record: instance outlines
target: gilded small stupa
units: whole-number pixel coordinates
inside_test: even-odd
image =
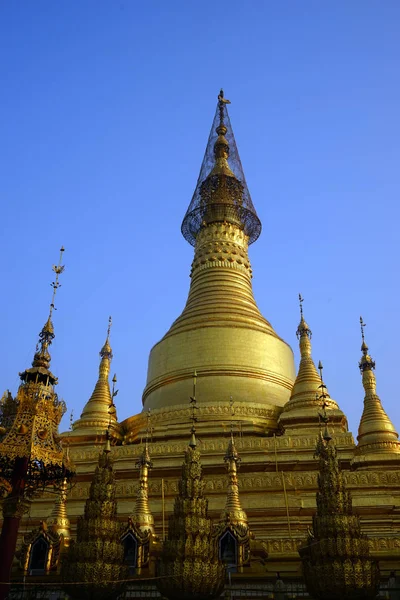
[[[362,355],[359,365],[362,376],[362,381],[365,392],[364,403],[364,408],[361,419],[358,432],[356,452],[352,463],[354,468],[366,468],[383,466],[395,468],[400,468],[400,443],[396,429],[382,406],[381,401],[376,391],[375,362],[369,354],[369,349],[365,341],[364,330],[365,324],[360,316],[362,343],[361,347]]]
[[[313,430],[318,431],[320,420],[319,412],[320,404],[319,396],[321,380],[312,357],[311,338],[313,333],[305,320],[303,312],[303,298],[299,293],[300,311],[300,321],[296,334],[299,341],[300,355],[300,363],[296,379],[289,400],[284,407],[279,422],[288,434],[293,433],[298,435],[302,432],[308,433]],[[329,395],[326,388],[325,393],[326,410],[328,410],[330,423],[334,426],[336,431],[347,432],[347,419],[336,403]]]
[[[110,336],[112,320],[109,316],[107,335],[105,342],[100,351],[100,355],[99,376],[91,396],[85,406],[79,419],[73,423],[73,435],[77,434],[89,436],[98,435],[103,436],[105,430],[109,430],[113,437],[120,437],[117,424],[117,413],[113,398],[110,389],[109,378],[112,359],[113,355],[110,343]]]

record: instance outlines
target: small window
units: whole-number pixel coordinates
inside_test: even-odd
[[[32,545],[30,555],[29,568],[30,574],[34,575],[45,574],[46,568],[49,550],[50,547],[48,542],[41,535]]]
[[[226,564],[228,568],[234,569],[237,565],[237,542],[235,538],[229,530],[220,538],[219,549],[220,547],[220,559]]]
[[[128,565],[131,572],[136,568],[137,564],[137,541],[133,534],[130,532],[123,537],[122,542],[124,549],[124,562]]]

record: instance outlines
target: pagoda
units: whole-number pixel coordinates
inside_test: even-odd
[[[142,395],[143,411],[119,422],[109,381],[112,356],[109,335],[101,351],[99,375],[91,398],[82,398],[82,414],[66,435],[77,472],[76,484],[67,497],[72,539],[76,538],[76,527],[83,512],[98,461],[98,446],[105,443],[105,430],[108,426],[117,481],[115,492],[120,522],[134,525],[133,502],[136,492],[134,468],[139,461],[141,494],[136,527],[143,527],[171,549],[173,540],[167,537],[167,522],[172,512],[178,529],[175,499],[186,500],[182,491],[200,460],[198,447],[187,446],[187,433],[192,414],[187,398],[192,391],[194,371],[198,389],[196,441],[201,449],[202,488],[208,500],[208,516],[222,527],[242,549],[241,560],[231,578],[257,585],[284,586],[304,583],[298,549],[302,545],[315,513],[319,466],[313,455],[320,430],[318,393],[321,383],[312,354],[310,316],[304,317],[302,297],[299,326],[295,326],[296,317],[289,315],[300,347],[300,364],[296,370],[292,349],[260,312],[253,294],[249,248],[261,235],[261,224],[249,192],[228,113],[229,102],[221,91],[195,190],[180,227],[184,237],[194,248],[188,297],[182,312],[150,351],[146,384]],[[345,411],[349,399],[330,397],[326,386],[326,410],[331,426],[331,433],[345,483],[352,496],[352,504],[363,534],[368,535],[371,558],[379,560],[382,579],[400,563],[400,449],[397,433],[376,392],[375,365],[363,340],[361,368],[365,396],[357,442],[349,431]],[[51,499],[42,497],[32,507],[29,530],[51,511]],[[262,546],[264,561],[259,569],[246,568],[253,537]],[[151,409],[151,443],[146,436],[148,409]],[[234,441],[228,433],[232,423],[238,433]],[[235,410],[232,416],[228,398],[234,397]],[[123,390],[121,396],[130,401],[129,390]],[[242,460],[238,479],[239,452]],[[184,458],[185,481],[181,465]],[[320,330],[314,336],[325,336]],[[151,462],[151,478],[147,478]]]

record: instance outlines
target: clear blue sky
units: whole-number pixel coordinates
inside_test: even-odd
[[[94,386],[98,370],[98,354],[105,337],[109,313],[113,315],[112,346],[115,354],[112,369],[119,378],[118,412],[121,419],[140,411],[149,351],[181,311],[187,296],[192,249],[180,235],[180,224],[195,186],[221,85],[232,102],[230,115],[250,192],[264,228],[261,237],[251,248],[255,295],[261,310],[297,353],[298,292],[305,296],[305,315],[313,331],[313,355],[324,362],[326,384],[347,415],[354,433],[362,411],[363,393],[358,366],[360,354],[359,314],[367,323],[366,338],[377,364],[378,393],[395,425],[400,428],[398,345],[400,337],[399,301],[400,95],[400,3],[396,0],[276,1],[170,2],[4,0],[0,5],[1,148],[0,167],[1,226],[0,247],[2,338],[0,388],[17,391],[19,372],[29,365],[50,301],[51,264],[57,261],[59,246],[65,244],[65,269],[54,318],[57,337],[52,348],[52,368],[59,378],[58,392],[78,417]]]

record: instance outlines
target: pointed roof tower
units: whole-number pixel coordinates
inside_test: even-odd
[[[150,431],[150,410],[147,416],[146,438],[143,451],[136,464],[139,470],[139,485],[136,498],[135,509],[132,519],[133,524],[140,532],[145,533],[149,531],[154,535],[154,519],[149,506],[148,491],[148,478],[149,472],[153,465],[150,456],[148,443]]]
[[[288,400],[295,376],[292,350],[277,334],[269,321],[262,316],[255,301],[251,285],[252,271],[248,253],[248,246],[257,239],[261,231],[261,224],[251,200],[236,145],[227,109],[229,102],[220,91],[211,131],[194,193],[181,227],[183,236],[195,249],[191,272],[191,285],[185,308],[162,339],[152,349],[149,359],[147,383],[143,395],[144,410],[184,404],[187,384],[196,365],[207,403],[214,404],[220,402],[222,383],[229,377],[230,387],[238,392],[238,402],[266,405],[272,408],[272,428],[276,430],[278,410]]]
[[[352,464],[356,468],[384,466],[392,466],[397,468],[400,464],[400,443],[394,426],[386,413],[376,392],[375,362],[369,354],[369,349],[365,341],[364,332],[365,324],[360,316],[362,343],[361,347],[362,355],[359,365],[362,376],[362,381],[365,392],[364,403],[364,408],[359,426],[356,451]]]
[[[228,476],[228,489],[225,507],[221,514],[221,522],[226,523],[230,523],[234,525],[241,525],[248,529],[248,523],[247,516],[240,503],[238,480],[237,474],[241,459],[236,448],[233,431],[233,425],[234,409],[232,398],[230,402],[231,418],[231,431],[227,449],[224,459],[227,468]]]
[[[100,355],[99,376],[91,396],[83,409],[80,419],[73,423],[73,432],[81,434],[84,429],[86,433],[104,434],[110,423],[112,431],[117,423],[117,415],[114,403],[114,397],[110,390],[109,378],[111,362],[113,357],[112,350],[110,344],[110,336],[112,321],[111,316],[109,318],[106,341],[100,351]],[[116,381],[116,375],[113,379],[113,385]],[[112,393],[116,395],[117,391]]]
[[[346,489],[344,477],[339,465],[336,448],[329,435],[320,433],[316,446],[315,457],[319,459],[318,489],[316,497],[317,509],[312,522],[312,527],[309,531],[307,543],[298,550],[302,560],[303,572],[307,590],[311,596],[317,600],[335,600],[339,599],[354,600],[363,598],[366,600],[375,598],[379,584],[379,569],[376,561],[370,557],[368,539],[361,531],[360,518],[353,513],[351,493]]]
[[[298,372],[289,401],[285,406],[279,420],[280,424],[287,430],[294,430],[298,432],[311,428],[315,429],[319,428],[320,422],[319,414],[321,378],[317,371],[311,352],[311,342],[312,332],[304,318],[303,309],[303,298],[299,293],[300,313],[300,322],[296,332],[300,349],[300,362]],[[329,395],[327,388],[325,388],[326,406],[329,412],[329,419],[331,423],[338,430],[347,432],[347,420],[343,412],[339,409],[338,405]]]

